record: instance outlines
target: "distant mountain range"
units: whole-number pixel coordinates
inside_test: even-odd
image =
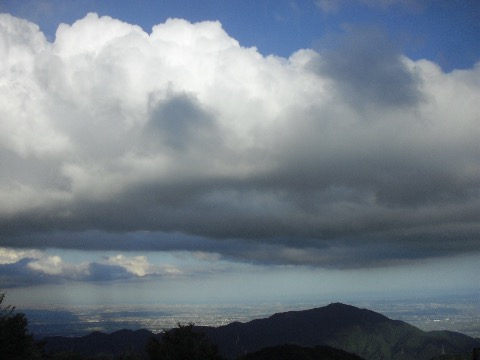
[[[425,332],[404,322],[390,319],[378,313],[348,305],[337,303],[323,307],[301,311],[293,311],[275,314],[268,318],[255,320],[245,323],[235,322],[221,327],[195,327],[196,331],[204,332],[219,347],[220,353],[230,360],[243,356],[243,360],[268,359],[354,359],[381,360],[385,359],[400,360],[429,360],[444,354],[468,354],[470,360],[473,348],[480,348],[480,339],[449,331],[441,331]],[[146,356],[144,351],[147,341],[154,335],[146,330],[122,330],[108,335],[97,332],[79,338],[55,337],[45,337],[47,351],[58,352],[77,352],[89,356],[101,353],[119,354],[131,351]],[[325,345],[333,349],[328,357],[318,355],[326,350]],[[291,357],[278,357],[289,353],[296,354]],[[332,356],[334,349],[338,349],[342,352]],[[289,346],[281,348],[284,344]]]

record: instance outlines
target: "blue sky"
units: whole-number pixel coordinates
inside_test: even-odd
[[[28,305],[37,303],[270,302],[336,301],[358,297],[404,297],[413,291],[424,294],[479,290],[480,214],[479,118],[477,109],[480,98],[480,4],[476,1],[361,0],[274,1],[5,1],[0,2],[0,213],[0,288],[8,292],[11,302]]]
[[[480,31],[480,6],[476,0],[456,1],[401,0],[361,0],[347,1],[343,0],[293,1],[223,1],[219,0],[203,1],[150,1],[146,0],[132,1],[89,1],[81,0],[74,3],[62,0],[42,1],[14,1],[4,0],[0,6],[1,11],[30,20],[38,24],[49,39],[53,40],[59,23],[70,24],[83,17],[90,11],[141,26],[146,32],[150,32],[152,27],[170,18],[180,18],[195,22],[210,20],[219,20],[228,34],[247,47],[255,46],[263,55],[274,54],[285,57],[302,48],[312,48],[323,45],[324,39],[343,32],[346,27],[377,27],[387,33],[392,42],[413,59],[426,58],[440,64],[447,71],[474,66],[480,54],[478,35]]]

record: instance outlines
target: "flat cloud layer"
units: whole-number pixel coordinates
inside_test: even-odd
[[[11,247],[54,247],[95,249],[198,250],[246,261],[301,264],[336,267],[374,266],[428,257],[480,251],[480,112],[480,62],[473,69],[444,73],[434,62],[407,59],[377,30],[349,29],[330,49],[300,50],[287,59],[262,55],[254,48],[244,48],[226,33],[219,22],[192,23],[173,18],[146,33],[139,27],[92,13],[71,25],[59,25],[54,43],[48,42],[35,24],[5,14],[0,19],[0,245]],[[118,266],[123,259],[111,259],[105,266]],[[121,268],[131,269],[140,258]],[[41,268],[48,259],[33,266]]]

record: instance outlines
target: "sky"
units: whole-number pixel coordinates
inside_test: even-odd
[[[480,291],[480,111],[480,5],[479,1],[380,0],[176,1],[0,0],[0,287],[9,302],[20,305],[61,304],[117,304],[339,301],[359,297],[379,298]]]

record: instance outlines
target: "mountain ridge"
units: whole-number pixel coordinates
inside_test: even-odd
[[[426,332],[399,320],[393,320],[374,311],[340,303],[333,303],[326,306],[312,309],[277,313],[266,318],[253,320],[244,323],[236,322],[217,327],[195,326],[196,331],[204,332],[218,347],[221,354],[229,359],[234,359],[249,353],[253,353],[265,348],[283,345],[295,345],[305,348],[314,348],[318,346],[330,346],[356,355],[368,360],[428,360],[445,352],[453,354],[471,352],[476,347],[480,347],[480,339],[476,339],[460,333],[445,331]],[[47,342],[46,349],[50,351],[73,351],[96,347],[104,352],[117,354],[128,347],[145,355],[144,346],[151,336],[157,336],[147,330],[121,330],[108,335],[88,335],[78,338],[44,338]],[[115,341],[121,342],[122,347],[115,345]],[[103,341],[103,349],[97,345]],[[85,355],[96,355],[93,351]],[[99,339],[95,343],[94,338]],[[126,331],[131,333],[121,333]]]

